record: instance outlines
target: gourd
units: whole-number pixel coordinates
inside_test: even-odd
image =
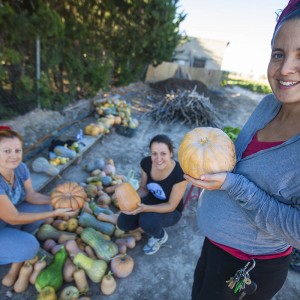
[[[118,216],[119,218],[119,213],[111,214],[110,215],[103,213],[100,212],[97,216],[97,219],[104,222],[108,222],[113,224],[115,225],[117,224]]]
[[[76,267],[72,260],[68,257],[63,267],[63,278],[65,282],[71,282],[75,279],[74,278],[73,276],[76,270]]]
[[[79,269],[74,272],[74,279],[76,286],[80,293],[81,294],[85,294],[89,289],[89,285],[86,276],[85,271],[83,269]]]
[[[76,158],[76,156],[77,154],[75,150],[72,150],[66,147],[59,145],[54,148],[54,153],[59,156],[66,157],[72,159]]]
[[[59,298],[59,300],[75,300],[79,299],[80,294],[78,289],[74,286],[66,286],[61,292]]]
[[[52,239],[46,239],[43,244],[42,246],[44,250],[49,251],[51,251],[52,248],[58,244]]]
[[[129,236],[124,238],[119,238],[115,240],[115,243],[118,245],[125,245],[127,248],[132,249],[136,246],[136,241],[134,237],[133,236]]]
[[[61,208],[72,208],[74,211],[83,207],[85,202],[87,199],[87,195],[83,187],[74,182],[65,182],[65,183],[58,185],[51,193],[51,205],[52,205],[54,209]]]
[[[76,266],[81,268],[84,269],[87,275],[91,281],[95,283],[99,283],[102,279],[106,272],[107,268],[107,263],[103,260],[97,259],[97,260],[90,258],[82,253],[78,253],[75,257],[73,261]]]
[[[12,263],[12,264],[9,270],[2,279],[1,284],[7,287],[11,287],[15,282],[16,281],[21,268],[23,266],[23,262],[20,262],[16,263]]]
[[[31,263],[27,261],[26,261],[21,268],[19,274],[18,278],[14,285],[14,291],[17,293],[21,293],[25,291],[28,287],[30,282],[29,281],[31,275],[33,270],[33,267]]]
[[[85,192],[87,193],[88,197],[93,198],[98,195],[98,190],[97,186],[91,183],[89,183],[85,188]]]
[[[75,257],[78,253],[83,253],[83,252],[78,246],[75,240],[69,240],[65,243],[65,247],[68,254],[71,258]]]
[[[90,227],[88,227],[83,230],[81,234],[81,239],[88,245],[93,249],[98,258],[100,258],[106,261],[108,261],[118,253],[118,249],[117,245],[113,242],[109,240],[107,240],[96,230]]]
[[[105,234],[109,235],[110,236],[113,234],[115,227],[113,224],[105,222],[100,221],[95,218],[97,217],[95,217],[90,214],[86,212],[81,212],[81,213],[78,219],[80,225],[84,227],[90,227],[100,231]]]
[[[236,163],[235,148],[233,143],[226,133],[224,133],[221,129],[209,127],[199,127],[192,130],[185,135],[179,147],[178,154],[178,160],[184,173],[194,178],[199,178],[204,174],[232,171]]]
[[[61,235],[70,236],[70,239],[74,239],[76,236],[76,234],[74,233],[69,232],[65,231],[61,231],[54,228],[52,225],[48,224],[43,224],[38,230],[36,234],[37,238],[41,241],[46,241],[44,240],[51,239],[58,240]]]
[[[55,292],[54,288],[50,286],[46,286],[46,287],[42,289],[38,295],[37,300],[57,300],[56,292]]]
[[[51,225],[58,230],[62,230],[62,231],[67,229],[67,222],[65,220],[57,219],[58,220],[54,220]]]
[[[112,182],[112,177],[107,175],[108,176],[101,176],[100,179],[103,185],[105,186],[109,186]]]
[[[32,163],[32,168],[34,172],[41,173],[45,173],[51,176],[57,176],[59,173],[59,169],[49,163],[47,159],[43,157],[37,157]]]
[[[134,261],[132,257],[130,255],[126,254],[122,254],[115,257],[111,260],[110,265],[111,270],[116,277],[120,278],[124,278],[128,276],[132,273],[134,266]]]
[[[56,292],[62,285],[63,283],[63,267],[65,262],[67,258],[67,254],[66,250],[63,246],[59,251],[55,253],[53,260],[47,267],[40,272],[37,278],[35,283],[35,287],[39,293],[44,287],[49,286],[53,287]]]
[[[84,165],[83,169],[87,171],[87,172],[91,172],[95,170],[96,169],[102,169],[104,167],[105,163],[106,162],[102,159],[96,159],[96,160],[88,162],[86,165]]]
[[[67,222],[67,231],[74,232],[75,232],[78,226],[78,219],[76,218],[70,218]]]
[[[123,211],[132,211],[136,209],[141,202],[141,198],[140,197],[131,184],[127,182],[123,182],[117,186],[115,192],[120,210]]]
[[[91,201],[89,204],[89,206],[94,214],[97,215],[100,213],[109,214],[107,215],[114,214],[114,213],[111,209],[98,206],[94,201]]]
[[[46,256],[44,256],[36,262],[33,266],[33,271],[29,279],[29,281],[31,284],[35,284],[36,279],[39,274],[47,265],[46,259],[45,261]]]
[[[101,282],[100,287],[101,290],[104,295],[110,295],[114,293],[116,289],[116,281],[113,276],[112,273],[113,272],[110,272],[104,276]]]

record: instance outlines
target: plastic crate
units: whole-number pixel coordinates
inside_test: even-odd
[[[117,124],[116,131],[117,133],[124,136],[128,137],[132,137],[135,136],[136,132],[137,132],[137,128],[129,128],[128,126],[118,125]]]

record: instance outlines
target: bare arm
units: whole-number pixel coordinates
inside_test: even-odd
[[[44,195],[35,191],[32,186],[32,182],[30,178],[29,179],[25,181],[24,186],[26,194],[25,199],[28,203],[35,204],[50,204],[50,196],[46,195]]]
[[[43,220],[49,218],[54,218],[60,216],[62,217],[67,216],[72,216],[76,215],[77,211],[72,211],[71,207],[70,209],[61,208],[53,211],[43,212],[26,213],[20,212],[17,209],[6,195],[0,195],[0,207],[1,205],[0,214],[0,219],[7,223],[11,225],[25,224],[29,224],[39,220]]]
[[[142,198],[148,195],[149,192],[146,185],[147,185],[147,175],[142,169],[141,172],[141,180],[140,185],[137,191],[137,192],[141,198]]]
[[[182,198],[185,192],[187,185],[187,181],[183,181],[174,185],[169,199],[168,202],[163,203],[155,205],[150,205],[140,204],[139,208],[131,212],[125,212],[123,213],[129,214],[133,214],[133,215],[144,212],[148,212],[165,213],[171,212],[175,210]]]

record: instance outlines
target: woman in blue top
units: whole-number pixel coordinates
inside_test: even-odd
[[[271,43],[272,49],[268,70],[268,78],[273,94],[266,96],[259,104],[243,128],[235,143],[237,159],[235,168],[232,173],[203,174],[199,180],[186,175],[186,179],[194,185],[205,189],[199,200],[198,211],[198,224],[205,238],[200,258],[195,270],[192,299],[211,300],[238,299],[269,300],[280,290],[287,276],[292,246],[300,249],[300,108],[300,0],[291,0],[278,19]],[[242,271],[244,267],[248,274]],[[247,280],[249,274],[251,281]]]
[[[186,189],[187,183],[183,176],[183,172],[178,162],[174,158],[174,152],[172,143],[169,137],[165,135],[158,135],[153,137],[150,143],[150,150],[151,156],[143,158],[141,162],[141,180],[139,188],[137,191],[142,199],[142,204],[135,210],[131,212],[122,212],[119,217],[117,225],[121,229],[126,231],[133,230],[139,227],[150,236],[148,242],[143,249],[145,254],[150,255],[156,253],[159,249],[161,245],[167,241],[168,237],[167,232],[163,229],[177,223],[180,219],[183,206],[182,199]]]
[[[37,253],[39,248],[39,243],[34,236],[34,233],[45,219],[59,216],[61,217],[74,215],[77,213],[66,209],[58,209],[53,211],[50,205],[50,196],[43,195],[34,191],[32,185],[28,168],[22,161],[22,151],[23,146],[22,137],[16,132],[5,126],[0,126],[0,245],[0,265],[12,263],[11,269],[18,270],[22,266],[23,262],[34,257]],[[7,285],[6,275],[2,280],[2,285]],[[18,274],[18,272],[13,273]]]

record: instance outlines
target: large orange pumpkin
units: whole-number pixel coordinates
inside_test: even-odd
[[[67,182],[57,186],[51,194],[51,204],[54,209],[61,208],[71,208],[75,210],[82,208],[84,204],[87,199],[87,195],[83,187],[74,182]]]
[[[199,127],[192,130],[185,135],[179,147],[178,154],[178,160],[184,173],[194,178],[200,178],[200,176],[204,174],[232,171],[236,162],[235,147],[233,143],[226,133],[224,133],[221,129],[209,127]]]
[[[140,197],[131,184],[127,182],[124,182],[116,186],[115,192],[118,203],[120,210],[125,211],[132,211],[136,209],[141,202],[141,198]]]

